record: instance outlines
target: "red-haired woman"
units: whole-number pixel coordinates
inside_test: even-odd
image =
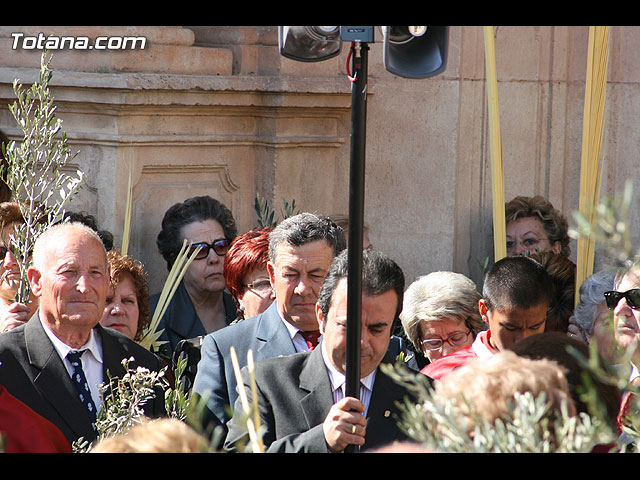
[[[227,289],[234,299],[238,310],[238,319],[249,318],[263,312],[272,303],[274,296],[269,279],[267,268],[269,237],[272,227],[265,227],[251,230],[236,238],[232,243],[228,252],[225,257],[224,270],[224,276]]]

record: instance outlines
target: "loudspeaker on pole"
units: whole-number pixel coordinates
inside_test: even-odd
[[[446,67],[449,26],[382,26],[384,48],[383,52],[384,66],[390,73],[407,78],[425,78],[434,76],[443,72]]]

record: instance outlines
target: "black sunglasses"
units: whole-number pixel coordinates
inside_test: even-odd
[[[636,288],[637,289],[632,289],[625,292],[609,291],[605,292],[604,295],[607,306],[610,310],[614,310],[616,306],[621,299],[625,298],[628,305],[633,309],[640,309],[640,289]]]
[[[194,259],[197,260],[207,258],[209,253],[210,249],[213,249],[215,253],[219,256],[224,256],[228,252],[231,242],[230,240],[226,239],[219,239],[214,241],[210,244],[206,242],[199,242],[192,244],[188,255],[191,256],[196,248],[200,247],[200,250]]]

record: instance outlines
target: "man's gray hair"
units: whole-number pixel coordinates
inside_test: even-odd
[[[301,213],[284,220],[276,226],[269,236],[269,259],[271,263],[275,265],[280,246],[286,244],[296,247],[319,240],[325,240],[332,249],[334,257],[346,247],[345,235],[343,229],[335,224],[330,218],[320,216],[310,213]]]
[[[63,222],[49,227],[38,236],[34,245],[32,259],[32,264],[36,269],[41,270],[46,266],[47,257],[47,253],[52,244],[55,245],[56,239],[61,235],[65,235],[72,230],[81,231],[96,239],[104,251],[105,261],[105,265],[108,265],[107,254],[102,240],[96,231],[84,224],[79,222]]]

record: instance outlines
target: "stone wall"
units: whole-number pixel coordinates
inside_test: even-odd
[[[18,131],[5,105],[13,101],[12,82],[16,78],[26,85],[35,81],[41,50],[13,47],[16,31],[28,35],[145,36],[146,48],[130,51],[54,50],[52,91],[72,147],[80,152],[74,161],[86,172],[87,184],[73,206],[92,214],[121,241],[128,177],[131,170],[133,182],[133,228],[130,253],[146,263],[153,291],[160,289],[167,271],[154,245],[163,213],[172,204],[193,195],[210,194],[230,206],[242,232],[255,226],[254,200],[257,191],[279,210],[283,200],[295,200],[299,209],[324,213],[348,213],[351,86],[346,71],[348,44],[336,59],[311,64],[287,60],[277,53],[277,27],[82,27],[0,27],[0,128],[16,140]],[[447,71],[436,77],[418,80],[397,77],[384,70],[381,43],[371,44],[369,59],[365,216],[374,245],[395,257],[404,269],[408,281],[434,270],[457,270],[480,282],[480,263],[492,256],[490,164],[487,137],[487,116],[482,27],[450,27]],[[543,194],[569,215],[577,208],[587,50],[588,27],[496,27],[496,50],[505,176],[505,196]],[[635,126],[640,107],[637,94],[640,68],[635,56],[640,30],[636,27],[613,27],[607,101],[604,193],[616,193],[628,177],[637,181],[636,154],[640,133]],[[638,236],[638,214],[633,211],[634,237]]]

